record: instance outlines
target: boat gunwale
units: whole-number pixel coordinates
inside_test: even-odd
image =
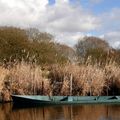
[[[88,99],[84,100],[75,100],[71,101],[67,100],[63,101],[56,101],[52,100],[54,101],[50,100],[34,99],[28,97],[33,97],[28,95],[27,96],[26,98],[24,95],[12,95],[13,101],[14,102],[18,102],[19,103],[22,99],[23,104],[25,99],[27,103],[28,101],[28,104],[34,102],[32,103],[41,104],[90,104],[94,103],[92,104],[107,103],[120,103],[120,96],[117,96],[118,99],[102,99],[92,100],[94,99],[90,100],[91,99],[87,100]],[[74,97],[78,97],[81,98],[79,97],[83,98],[82,97],[86,98],[90,98],[91,97],[94,98],[99,97],[97,96],[88,96],[90,97],[87,96],[75,96]],[[99,96],[100,97],[106,98],[110,98],[114,96]],[[73,96],[67,96],[69,97],[73,97]],[[38,97],[42,97],[44,96],[40,96]],[[59,97],[61,96],[57,96],[55,97]],[[15,100],[16,99],[18,100]]]

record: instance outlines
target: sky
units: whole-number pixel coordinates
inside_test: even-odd
[[[120,48],[120,0],[0,0],[0,26],[11,26],[25,28],[37,28],[42,32],[47,32],[52,34],[55,36],[55,40],[62,43],[66,44],[70,46],[74,46],[77,42],[77,40],[82,38],[85,36],[94,36],[102,38],[106,40],[112,47],[116,48]]]

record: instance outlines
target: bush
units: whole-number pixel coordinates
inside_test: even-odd
[[[30,36],[27,32],[28,32],[27,30],[18,28],[8,27],[1,27],[0,30],[0,61],[5,63],[5,64],[10,61],[10,62],[14,62],[14,60],[21,61],[23,60],[27,62],[35,62],[38,64],[52,64],[56,63],[61,64],[66,63],[68,59],[64,56],[57,50],[56,45],[52,39],[53,39],[52,35],[51,35],[47,33],[42,33],[38,31],[38,34],[35,35],[35,38]]]

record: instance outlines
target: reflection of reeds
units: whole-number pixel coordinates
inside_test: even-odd
[[[27,63],[26,64],[23,60],[21,63],[18,63],[9,68],[0,67],[0,90],[2,94],[3,99],[8,101],[9,99],[10,101],[10,95],[12,94],[33,95],[70,95],[70,87],[72,87],[72,95],[109,95],[107,91],[112,91],[113,86],[115,86],[120,89],[120,68],[115,63],[107,64],[103,67],[104,66],[100,67],[100,66],[96,64],[96,65],[85,64],[78,66],[79,65],[74,65],[68,64],[64,66],[56,65],[51,66],[53,67],[47,67],[47,70],[42,70],[40,66],[35,64]],[[70,86],[71,77],[72,75],[72,86]]]
[[[119,105],[114,105],[116,106],[110,105],[89,105],[71,106],[58,106],[54,107],[52,106],[32,108],[30,109],[21,109],[13,110],[12,108],[12,104],[2,104],[4,105],[0,105],[0,120],[34,120],[38,120],[38,117],[41,120],[50,120],[59,119],[72,120],[73,117],[74,119],[75,120],[95,120],[108,119],[109,117],[110,116],[112,120],[119,120],[120,118],[120,109]],[[101,116],[102,114],[102,118]]]

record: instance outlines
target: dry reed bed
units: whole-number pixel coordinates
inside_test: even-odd
[[[110,90],[112,85],[114,84],[118,88],[120,88],[120,68],[115,63],[107,64],[103,67],[99,67],[96,63],[96,65],[80,65],[82,66],[67,64],[69,65],[62,66],[58,65],[54,65],[47,70],[41,70],[41,67],[37,65],[30,64],[23,62],[22,62],[9,69],[6,69],[2,67],[0,67],[0,92],[4,101],[6,101],[10,100],[10,95],[12,94],[33,95],[70,95],[70,83],[72,79],[72,95],[106,95],[106,91]]]
[[[43,73],[40,67],[40,66],[29,64],[28,64],[24,62],[20,63],[9,69],[5,69],[1,67],[0,70],[0,71],[4,70],[2,71],[8,71],[6,72],[2,72],[0,76],[0,81],[2,82],[1,91],[2,96],[3,100],[7,101],[10,100],[10,95],[13,94],[31,95],[38,94],[44,94],[42,93],[46,94],[44,95],[49,94],[50,89],[49,91],[50,86],[49,88],[49,83],[48,79],[44,78],[42,73]],[[44,84],[44,91],[42,88],[42,84]],[[3,76],[5,77],[2,77]]]
[[[105,74],[104,69],[97,68],[96,66],[92,66],[90,65],[86,66],[82,65],[83,66],[70,65],[68,65],[64,67],[58,66],[56,68],[56,66],[51,69],[50,75],[51,83],[53,87],[52,88],[52,93],[56,95],[70,95],[70,82],[72,79],[72,95],[101,95],[103,91],[103,88],[106,86],[105,81]],[[59,84],[60,81],[60,86]]]

